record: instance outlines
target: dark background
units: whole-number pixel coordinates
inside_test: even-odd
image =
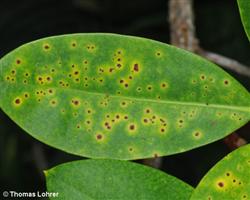
[[[169,26],[167,18],[167,0],[156,0],[152,1],[140,0],[53,0],[1,0],[0,7],[0,57],[24,43],[47,36],[69,33],[86,32],[109,32],[140,36],[158,40],[167,43],[170,41]],[[25,133],[0,110],[0,191],[9,190],[24,192],[46,191],[45,182],[42,170],[49,168],[68,161],[81,159],[80,157],[74,156],[45,145],[41,143]],[[241,23],[236,1],[228,0],[213,1],[211,0],[194,0],[195,22],[197,33],[201,46],[208,50],[233,58],[249,66],[250,66],[250,46]],[[161,169],[195,186],[208,170],[219,160],[231,151],[222,140],[188,152],[176,155],[165,157]],[[227,71],[237,79],[249,90],[250,88],[250,81],[247,77],[238,75],[231,71]],[[249,141],[250,139],[250,123],[237,131],[242,137]]]

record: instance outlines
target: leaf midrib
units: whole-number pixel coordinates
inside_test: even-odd
[[[142,102],[146,102],[162,104],[179,105],[186,106],[203,107],[215,109],[218,108],[222,109],[235,110],[241,111],[245,112],[250,113],[250,106],[235,106],[229,105],[215,104],[211,104],[195,102],[188,102],[182,101],[184,102],[179,101],[163,100],[158,100],[141,98],[125,96],[112,95],[107,93],[103,93],[90,91],[81,90],[72,88],[64,88],[44,86],[41,88],[46,89],[66,90],[71,90],[76,91],[81,93],[85,93],[93,95],[102,96],[107,96],[115,99],[119,99],[121,98],[125,100],[137,101]],[[34,85],[30,85],[29,87],[35,87]]]

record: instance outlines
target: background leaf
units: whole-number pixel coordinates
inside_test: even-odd
[[[242,22],[244,26],[244,28],[250,42],[250,1],[248,0],[237,0],[240,12]]]
[[[228,155],[212,168],[205,176],[201,181],[195,190],[190,200],[200,200],[204,199],[209,200],[218,200],[225,199],[229,200],[242,199],[246,200],[250,198],[250,145],[246,145],[234,151]]]
[[[134,159],[172,154],[185,151],[219,139],[223,137],[249,121],[250,109],[249,94],[236,80],[214,65],[201,58],[187,52],[162,43],[140,38],[108,34],[74,34],[47,38],[27,44],[17,49],[1,59],[1,93],[0,104],[3,110],[26,131],[41,141],[65,151],[84,156],[98,158]]]
[[[105,200],[110,199],[119,200],[136,199],[140,200],[144,199],[179,200],[188,200],[193,190],[193,188],[187,184],[176,178],[154,169],[138,164],[126,161],[104,160],[90,160],[78,161],[60,165],[45,172],[48,191],[55,192],[59,192],[59,199],[73,200],[76,199],[89,199],[93,200],[99,199]]]

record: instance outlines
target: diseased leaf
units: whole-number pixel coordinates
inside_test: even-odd
[[[45,172],[48,192],[58,192],[59,194],[58,199],[72,200],[76,199],[77,200],[81,199],[88,200],[126,200],[130,199],[145,200],[188,200],[193,191],[193,188],[187,184],[176,178],[160,171],[143,165],[126,161],[110,160],[94,160],[90,160],[76,161],[58,166]]]
[[[194,191],[191,200],[223,200],[221,199],[230,200],[234,200],[238,199],[247,200],[250,198],[250,145],[246,145],[229,154],[213,167],[205,176]]]
[[[52,146],[74,154],[96,158],[134,159],[172,154],[185,151],[214,141],[224,137],[249,121],[250,113],[250,94],[237,81],[215,65],[199,57],[180,49],[151,40],[133,37],[109,34],[73,34],[42,39],[22,46],[1,59],[0,63],[1,71],[1,96],[0,104],[2,109],[19,125],[34,137]]]
[[[248,0],[237,0],[240,12],[241,18],[244,28],[250,42],[250,1]]]

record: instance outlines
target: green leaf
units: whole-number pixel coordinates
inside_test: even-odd
[[[249,121],[250,113],[250,94],[236,80],[215,65],[199,57],[180,49],[148,39],[109,34],[75,34],[47,38],[24,45],[2,58],[0,62],[1,72],[0,80],[1,92],[0,104],[2,109],[19,125],[34,137],[52,146],[74,154],[96,158],[134,159],[172,154],[182,152],[214,141],[224,137]]]
[[[201,181],[195,190],[190,200],[223,200],[221,199],[230,200],[234,200],[239,199],[246,200],[250,198],[250,145],[246,145],[229,154],[213,167],[205,176]]]
[[[110,199],[119,200],[126,200],[130,199],[147,200],[155,199],[168,200],[188,200],[193,191],[193,188],[180,180],[174,177],[155,169],[139,164],[126,161],[110,160],[94,160],[90,160],[76,161],[58,166],[45,172],[48,192],[59,192],[58,199],[72,200],[76,199],[77,200],[81,199],[88,200],[112,200]]]
[[[241,18],[244,28],[250,42],[250,1],[248,0],[237,0],[240,12]]]

